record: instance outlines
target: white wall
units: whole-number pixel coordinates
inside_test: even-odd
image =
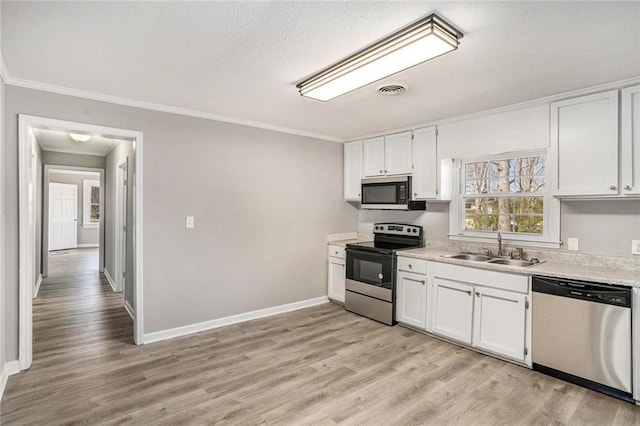
[[[5,327],[7,316],[5,297],[6,276],[5,259],[6,242],[5,233],[5,182],[4,173],[0,173],[0,308],[2,308],[0,311],[0,383],[2,379],[2,370],[4,369],[6,357],[6,350]],[[4,131],[5,128],[4,123],[5,86],[0,77],[0,164],[4,164],[4,148],[5,144]]]
[[[343,146],[339,144],[243,126],[134,108],[9,86],[6,90],[5,160],[2,169],[6,182],[8,204],[6,245],[13,254],[18,250],[17,117],[19,113],[140,131],[144,133],[144,274],[145,334],[326,295],[326,234],[353,231],[357,225],[357,210],[343,201]],[[9,359],[17,359],[18,313],[18,256],[8,256],[6,268],[8,282],[5,304],[7,319],[7,351]],[[186,215],[195,215],[195,229],[186,231],[184,224]]]

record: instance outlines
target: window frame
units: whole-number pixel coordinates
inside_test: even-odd
[[[477,231],[465,229],[465,199],[469,198],[465,192],[465,165],[469,163],[505,160],[525,157],[540,156],[544,158],[545,166],[544,178],[545,182],[545,191],[537,193],[530,193],[534,196],[542,196],[544,204],[543,211],[544,228],[542,234],[532,234],[501,231],[502,238],[505,243],[525,247],[552,248],[559,248],[561,244],[560,237],[560,200],[552,196],[551,189],[555,187],[555,175],[550,170],[549,156],[547,150],[535,150],[507,152],[496,154],[484,155],[454,160],[453,186],[454,190],[450,211],[449,240],[486,243],[492,244],[496,241],[498,231]],[[490,194],[487,198],[491,198]]]
[[[83,200],[82,204],[83,208],[83,217],[82,228],[98,228],[100,225],[100,219],[96,222],[91,222],[91,187],[98,187],[100,190],[100,200],[98,204],[99,208],[100,216],[102,216],[102,190],[100,186],[100,181],[93,179],[83,179]]]

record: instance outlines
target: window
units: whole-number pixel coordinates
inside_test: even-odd
[[[100,182],[96,180],[91,180],[83,179],[83,227],[87,228],[94,227],[98,227],[100,222]]]
[[[559,244],[559,202],[546,194],[549,186],[545,155],[541,152],[533,153],[514,153],[497,156],[459,161],[460,173],[457,177],[459,192],[456,202],[452,209],[452,221],[451,237],[473,238],[480,240],[495,239],[497,231],[501,231],[505,238],[520,242],[540,242],[547,246]]]

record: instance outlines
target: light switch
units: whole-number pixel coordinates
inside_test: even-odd
[[[195,226],[195,221],[194,216],[186,216],[185,227],[188,229],[193,229]]]
[[[568,250],[571,251],[578,251],[579,249],[579,242],[578,238],[568,238]]]

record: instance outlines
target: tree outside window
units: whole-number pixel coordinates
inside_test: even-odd
[[[463,193],[464,209],[464,230],[524,233],[542,235],[544,231],[545,159],[540,155],[484,161],[464,162],[464,189]]]

